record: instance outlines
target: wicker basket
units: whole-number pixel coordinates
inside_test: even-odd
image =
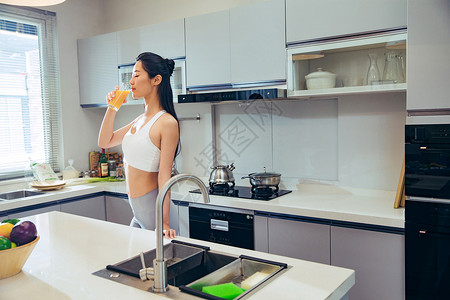
[[[32,252],[35,246],[41,237],[37,236],[36,239],[29,243],[18,247],[0,251],[0,279],[8,278],[20,272],[23,266]]]

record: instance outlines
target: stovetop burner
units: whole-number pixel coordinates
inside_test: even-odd
[[[266,198],[271,196],[275,194],[279,191],[279,188],[277,187],[252,187],[251,191],[256,198]]]
[[[214,195],[238,198],[260,200],[271,200],[283,195],[287,194],[291,192],[291,190],[280,190],[274,187],[261,187],[263,188],[237,186],[231,187],[228,185],[220,185],[216,184],[216,185],[209,187],[209,194]],[[189,192],[196,193],[200,193],[200,189],[196,189]]]
[[[228,184],[224,183],[226,184],[211,184],[208,191],[209,191],[209,194],[227,196],[231,196],[236,197],[238,194],[239,190],[237,190],[233,187]]]

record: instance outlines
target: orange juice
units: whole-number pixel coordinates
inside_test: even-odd
[[[130,92],[131,91],[123,91],[117,90],[119,91],[115,91],[115,97],[109,102],[108,106],[115,110],[116,111],[120,110],[119,109]]]

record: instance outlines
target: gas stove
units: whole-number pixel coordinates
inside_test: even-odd
[[[269,187],[258,188],[254,187],[238,186],[230,187],[226,184],[222,185],[214,185],[213,187],[209,187],[208,191],[210,195],[214,195],[221,196],[238,198],[247,199],[268,201],[289,193],[293,191],[289,190],[281,190],[277,188]],[[200,189],[189,191],[192,193],[196,193],[200,194]]]

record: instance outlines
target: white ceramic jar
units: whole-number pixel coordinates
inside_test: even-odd
[[[306,81],[306,85],[308,90],[319,89],[334,88],[336,83],[336,74],[326,71],[322,70],[322,68],[318,68],[316,72],[311,73],[305,76]]]

